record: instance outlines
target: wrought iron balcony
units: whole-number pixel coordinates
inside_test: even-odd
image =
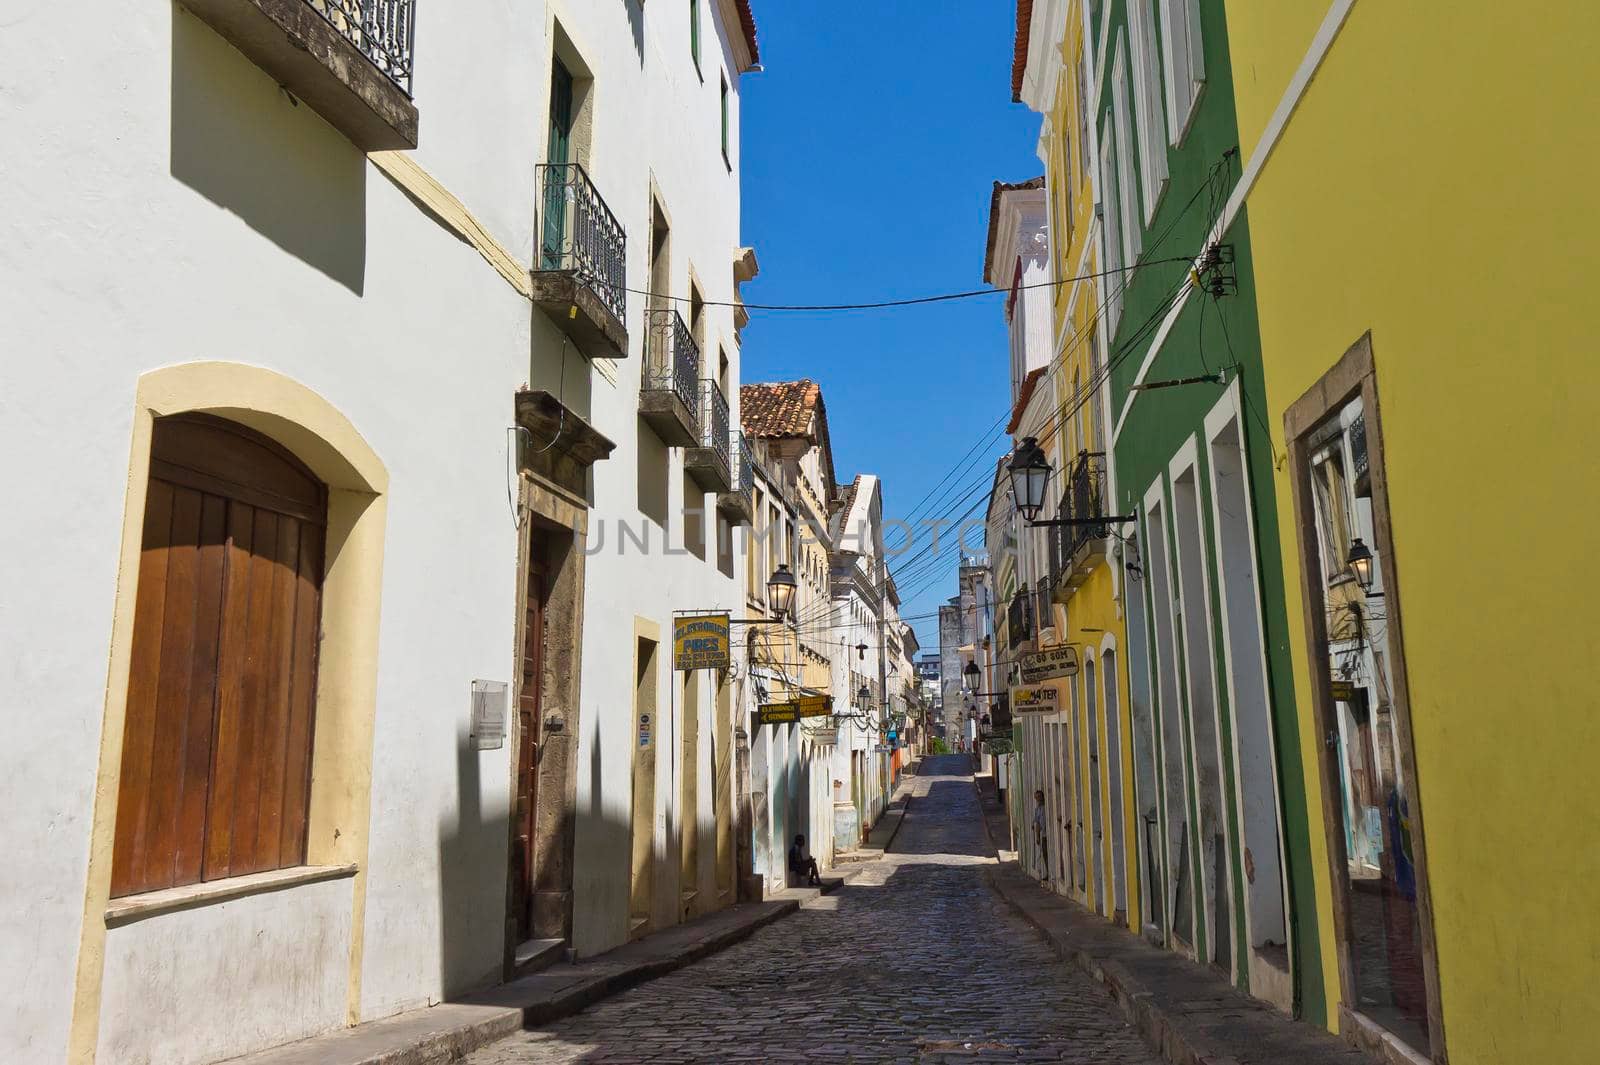
[[[282,86],[365,151],[412,149],[418,144],[418,112],[411,99],[416,0],[178,0]]]
[[[665,444],[680,447],[696,447],[702,440],[699,413],[699,381],[700,351],[680,314],[672,307],[647,311],[646,358],[640,400],[640,413]]]
[[[1007,612],[1009,648],[1016,649],[1034,637],[1033,620],[1033,596],[1026,588],[1012,596]]]
[[[730,491],[732,487],[730,417],[728,402],[716,381],[702,379],[700,383],[701,399],[699,407],[701,438],[697,446],[691,447],[685,452],[685,469],[705,491],[719,493]]]
[[[312,8],[322,14],[336,30],[407,95],[411,96],[415,13],[415,0],[306,0]]]
[[[730,436],[730,456],[732,460],[732,487],[730,491],[718,494],[717,504],[720,511],[736,524],[748,525],[753,521],[754,511],[755,456],[749,440],[742,431],[734,431]]]
[[[1042,578],[1037,584],[1034,590],[1034,610],[1037,630],[1054,627],[1054,618],[1052,604],[1052,588],[1054,583],[1053,578]]]
[[[627,350],[626,315],[626,238],[624,230],[581,165],[573,163],[539,165],[540,206],[538,260],[532,275],[533,298],[590,358],[625,358]]]
[[[1095,559],[1105,554],[1109,525],[1092,523],[1051,527],[1051,567],[1060,593],[1067,595],[1081,585],[1093,568]],[[1080,452],[1069,475],[1066,492],[1058,509],[1058,518],[1080,521],[1106,517],[1108,513],[1105,504],[1105,457],[1104,452]]]

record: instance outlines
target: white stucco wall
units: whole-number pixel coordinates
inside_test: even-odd
[[[88,6],[28,4],[0,38],[0,142],[27,148],[0,162],[0,210],[10,223],[0,250],[0,443],[7,516],[0,523],[0,719],[5,748],[0,799],[8,812],[0,877],[0,1061],[57,1063],[66,1055],[79,956],[136,383],[141,373],[180,362],[217,359],[267,367],[313,390],[348,418],[389,470],[359,1016],[379,1017],[495,978],[503,949],[511,748],[475,754],[465,744],[471,680],[511,680],[516,535],[507,502],[506,441],[514,390],[524,382],[560,393],[620,446],[595,472],[593,525],[639,517],[638,377],[644,332],[641,299],[629,296],[630,358],[607,375],[563,351],[554,326],[327,124],[194,18],[170,4],[134,5],[111,19]],[[263,1044],[342,1020],[349,968],[350,882],[301,887],[109,930],[97,1042],[110,1060],[138,1060],[141,1037],[152,1061],[186,1061]],[[556,6],[603,81],[592,162],[595,180],[629,231],[629,284],[645,278],[648,190],[653,175],[673,214],[675,279],[695,265],[707,299],[728,299],[738,234],[737,139],[730,173],[718,146],[718,36],[708,7],[703,84],[675,37],[686,29],[653,13],[638,26],[635,5],[572,3]],[[529,260],[548,101],[548,19],[541,7],[420,5],[417,35],[418,164],[447,186],[516,257]],[[735,605],[734,583],[709,560],[602,555],[589,560],[579,784],[578,937],[585,953],[619,942],[627,904],[626,821],[629,794],[631,617],[649,615],[669,633],[672,609]],[[150,992],[188,1016],[182,1031],[155,1024],[139,1038],[128,1013]],[[269,921],[277,964],[245,971],[224,966]],[[663,729],[657,797],[675,802],[675,747]],[[731,312],[711,309],[707,335],[724,343],[738,373]],[[668,482],[674,512],[682,496],[681,454],[673,453]],[[702,804],[702,851],[712,838]]]
[[[128,1065],[196,1065],[233,1057],[247,1051],[338,1028],[344,1022],[350,935],[351,880],[342,878],[152,917],[108,931],[104,993],[105,1020],[99,1031],[98,1060]],[[213,1016],[196,1016],[196,1003],[203,1003]]]
[[[618,946],[627,936],[633,742],[631,633],[636,615],[654,620],[669,642],[673,610],[738,609],[744,561],[737,551],[727,575],[718,570],[713,520],[709,520],[705,560],[684,549],[682,512],[687,496],[680,449],[667,449],[638,419],[638,394],[645,339],[645,296],[628,294],[629,360],[617,364],[614,382],[597,373],[589,381],[590,424],[619,445],[609,460],[594,467],[581,684],[574,945],[581,956]],[[670,220],[672,295],[687,297],[692,269],[706,301],[732,301],[732,266],[739,244],[738,139],[731,144],[731,170],[720,149],[719,75],[728,70],[731,121],[738,127],[738,84],[723,27],[709,4],[702,14],[702,80],[690,58],[687,21],[649,8],[641,20],[635,5],[563,1],[549,5],[595,77],[594,138],[587,169],[628,234],[628,284],[639,290],[648,285],[651,194],[654,187]],[[665,716],[656,750],[657,847],[664,860],[656,878],[659,906],[675,909],[665,889],[676,883],[678,854],[677,804],[683,765],[677,713]],[[731,307],[706,307],[704,363],[714,378],[719,348],[729,356],[731,425],[738,425],[739,352]],[[560,339],[541,320],[534,342],[535,387],[560,389]],[[668,645],[657,658],[661,712],[681,702],[682,676],[672,673]],[[665,475],[666,523],[651,516],[657,504],[640,496],[640,483],[654,484]],[[649,551],[619,550],[619,525],[648,530]],[[701,676],[701,743],[711,736],[710,677]],[[700,807],[702,860],[712,837],[709,806]],[[702,775],[700,794],[707,797],[712,783]],[[570,398],[573,363],[566,370]]]

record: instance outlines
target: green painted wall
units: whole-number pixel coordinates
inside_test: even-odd
[[[1222,239],[1234,247],[1238,292],[1215,300],[1201,291],[1192,291],[1146,375],[1148,381],[1193,377],[1225,369],[1240,376],[1244,411],[1242,422],[1251,493],[1270,700],[1289,900],[1286,917],[1293,946],[1296,1009],[1307,1021],[1326,1023],[1327,1001],[1318,949],[1308,806],[1291,676],[1272,465],[1274,457],[1265,422],[1266,408],[1247,222],[1242,212]],[[1183,146],[1167,150],[1169,183],[1142,241],[1140,262],[1150,264],[1128,277],[1122,312],[1108,350],[1112,423],[1115,427],[1170,300],[1189,272],[1187,265],[1152,260],[1197,256],[1240,175],[1238,137],[1223,4],[1203,2],[1201,23],[1206,81]],[[1159,478],[1170,497],[1166,471],[1173,456],[1192,438],[1199,437],[1198,470],[1203,530],[1208,545],[1214,541],[1204,419],[1225,393],[1222,385],[1198,384],[1139,393],[1112,448],[1120,512],[1142,507],[1144,493]],[[1231,840],[1235,957],[1249,959],[1243,919],[1244,885],[1232,752],[1232,730],[1220,620],[1223,616],[1214,558],[1207,552],[1214,677],[1220,718],[1224,804]],[[1126,0],[1112,0],[1098,107],[1096,142],[1103,136],[1113,95],[1112,67],[1119,37],[1126,51]],[[1197,808],[1190,798],[1190,855],[1200,855]],[[1193,743],[1188,725],[1183,729],[1186,772],[1193,780]],[[1202,922],[1196,922],[1196,946],[1202,957],[1209,956]],[[1159,704],[1160,684],[1150,684],[1158,716],[1171,712]],[[1179,639],[1180,692],[1188,692]],[[1243,963],[1235,974],[1241,987],[1249,988]],[[1175,540],[1169,514],[1165,538],[1170,550]],[[1136,594],[1148,593],[1147,581],[1129,585]],[[1129,100],[1135,84],[1129,52]],[[1138,136],[1129,136],[1130,148],[1137,159]],[[1163,751],[1155,744],[1159,781]],[[1145,647],[1155,647],[1154,632],[1147,632]],[[1191,898],[1200,895],[1197,879],[1190,888]],[[1130,669],[1148,668],[1148,663],[1130,663]],[[1096,33],[1102,6],[1095,5]]]

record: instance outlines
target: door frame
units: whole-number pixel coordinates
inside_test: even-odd
[[[1333,916],[1340,985],[1340,1030],[1347,1038],[1371,1040],[1379,1026],[1355,1009],[1356,984],[1349,940],[1350,898],[1345,872],[1347,863],[1337,747],[1330,749],[1325,740],[1338,721],[1332,693],[1322,567],[1309,468],[1309,435],[1356,397],[1361,397],[1366,422],[1375,545],[1382,569],[1389,634],[1388,661],[1403,770],[1402,795],[1413,814],[1412,834],[1431,1061],[1447,1062],[1423,815],[1414,750],[1399,575],[1391,527],[1382,425],[1370,329],[1284,413],[1283,423],[1291,485],[1305,637],[1311,683],[1311,702],[1321,754],[1317,758],[1333,905]]]

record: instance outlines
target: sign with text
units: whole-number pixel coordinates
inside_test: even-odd
[[[1018,663],[1024,685],[1035,685],[1042,681],[1066,677],[1076,676],[1079,670],[1078,656],[1074,647],[1063,645],[1056,645],[1020,656]]]
[[[1014,713],[1054,713],[1060,710],[1059,694],[1056,689],[1043,686],[1021,686],[1010,689],[1010,698],[1011,708]]]
[[[673,635],[674,669],[679,671],[728,668],[731,664],[730,616],[725,613],[704,615],[675,617]]]
[[[814,695],[783,702],[765,703],[760,705],[756,713],[756,725],[761,725],[793,723],[806,718],[831,716],[833,709],[832,696]]]

